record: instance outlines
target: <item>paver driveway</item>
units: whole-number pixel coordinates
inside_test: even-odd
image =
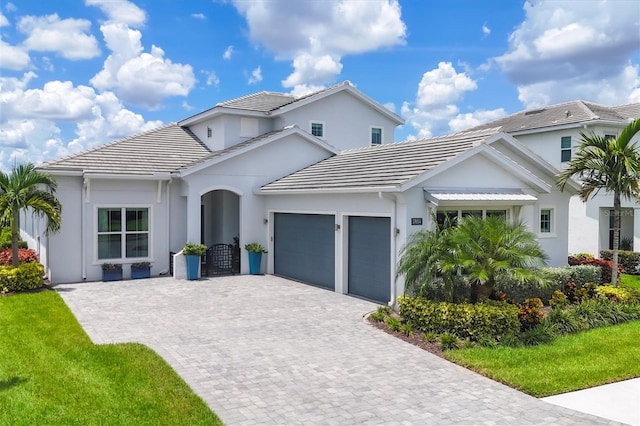
[[[468,424],[514,424],[613,424],[608,421],[552,405],[521,393],[450,363],[374,328],[362,320],[363,314],[376,308],[376,304],[271,276],[239,276],[197,281],[178,281],[166,278],[108,283],[83,283],[56,286],[94,343],[141,342],[157,350],[227,424],[284,424],[288,425],[405,424],[433,425]]]

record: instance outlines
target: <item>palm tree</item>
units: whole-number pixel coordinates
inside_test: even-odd
[[[618,260],[620,225],[621,198],[640,200],[640,144],[631,141],[640,130],[640,119],[636,119],[624,128],[616,138],[604,137],[591,132],[587,134],[581,132],[581,142],[575,156],[569,163],[566,169],[559,173],[557,183],[562,191],[570,178],[575,177],[581,182],[580,197],[585,203],[591,195],[595,196],[601,189],[613,194],[614,204],[613,257],[611,284],[616,286],[618,278]]]
[[[535,235],[528,231],[523,224],[512,225],[500,217],[489,217],[485,219],[474,217],[467,217],[460,220],[458,225],[451,234],[450,249],[456,252],[456,256],[449,256],[442,259],[441,266],[444,272],[452,272],[461,270],[471,284],[471,299],[473,303],[487,299],[493,292],[498,279],[503,278],[520,282],[534,280],[543,286],[545,281],[539,272],[540,268],[546,265],[547,257],[537,241]]]
[[[47,174],[36,171],[33,163],[15,165],[9,175],[0,170],[0,227],[10,227],[12,234],[12,266],[19,266],[18,251],[18,246],[20,223],[20,210],[28,209],[38,216],[47,218],[46,234],[59,231],[61,224],[61,204],[53,195],[57,186],[55,179]]]

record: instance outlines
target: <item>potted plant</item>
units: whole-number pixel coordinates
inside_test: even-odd
[[[195,244],[187,242],[184,246],[182,252],[185,257],[187,266],[187,280],[195,280],[199,278],[199,272],[200,260],[201,256],[206,255],[207,246],[203,244]]]
[[[260,274],[262,253],[267,253],[267,251],[261,244],[255,243],[249,243],[245,245],[245,250],[248,250],[249,260],[250,274],[255,275]]]
[[[151,266],[150,262],[146,261],[142,262],[131,263],[131,279],[135,279],[150,278],[150,268]]]
[[[122,280],[122,264],[110,263],[104,263],[101,265],[102,271],[102,281],[104,282]]]

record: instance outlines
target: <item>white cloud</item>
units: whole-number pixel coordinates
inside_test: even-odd
[[[64,58],[72,60],[89,59],[98,56],[100,52],[95,38],[90,32],[91,22],[83,19],[60,19],[57,14],[39,17],[27,16],[21,18],[17,25],[18,30],[28,36],[22,43],[27,50],[55,52]]]
[[[111,22],[123,24],[134,27],[141,27],[146,21],[146,12],[127,0],[85,0],[86,4],[99,7],[109,18]]]
[[[507,115],[507,112],[502,108],[492,110],[478,110],[469,113],[459,114],[448,122],[449,127],[452,132],[456,132],[468,129],[490,121],[496,120]]]
[[[0,52],[3,52],[0,56],[0,68],[15,70],[22,70],[27,68],[30,63],[30,58],[28,53],[22,47],[9,45],[0,38]]]
[[[633,1],[583,1],[578,8],[575,1],[565,0],[526,2],[524,6],[526,17],[520,26],[509,36],[509,51],[493,60],[518,87],[521,102],[527,107],[578,99],[595,100],[617,104],[628,102],[633,92],[639,88],[637,65],[630,62],[633,53],[639,51],[638,36],[638,23],[640,19],[640,9]]]
[[[186,96],[195,84],[195,77],[191,66],[174,63],[169,59],[164,57],[164,51],[156,46],[152,46],[150,53],[145,53],[141,44],[142,34],[137,30],[130,29],[127,25],[120,23],[106,23],[101,26],[105,41],[112,53],[105,61],[103,69],[91,79],[91,84],[100,90],[115,89],[120,97],[127,102],[149,108],[158,108],[165,97],[176,96]]]
[[[406,27],[401,18],[400,6],[397,0],[373,0],[356,2],[343,0],[336,0],[317,2],[292,2],[284,0],[258,0],[249,2],[238,0],[234,0],[235,7],[247,19],[251,41],[275,53],[277,59],[293,61],[294,72],[283,82],[284,87],[291,87],[294,91],[331,82],[342,70],[341,58],[346,55],[368,52],[405,43]]]
[[[191,15],[194,19],[202,20],[206,20],[206,16],[204,14],[200,13],[195,13]]]
[[[223,59],[227,60],[231,59],[232,55],[234,51],[234,47],[231,45],[230,44],[225,50],[222,56],[223,56]]]
[[[418,133],[418,137],[423,138],[449,133],[453,130],[451,124],[457,125],[456,119],[459,113],[459,109],[456,103],[461,100],[466,92],[476,90],[477,83],[464,72],[458,73],[450,62],[439,62],[438,68],[425,72],[418,86],[415,103],[404,102],[401,108],[401,114],[406,120]]]
[[[220,81],[216,73],[212,71],[202,70],[201,69],[201,73],[205,75],[207,77],[206,82],[206,86],[211,86],[218,87]]]
[[[485,22],[482,26],[482,32],[485,37],[491,34],[491,30],[487,25]]]
[[[248,81],[249,86],[250,85],[255,84],[260,82],[263,80],[261,67],[259,65],[258,67],[253,70],[252,69],[251,75]]]
[[[74,86],[71,82],[53,81],[48,82],[41,88],[28,88],[29,83],[37,76],[32,72],[27,72],[20,78],[0,78],[0,103],[4,106],[0,122],[0,169],[8,169],[14,160],[24,159],[37,163],[88,148],[104,142],[156,127],[163,123],[156,121],[146,122],[142,116],[126,109],[112,91],[96,94],[93,88],[86,86]],[[76,138],[66,144],[60,138],[60,129],[56,123],[61,121],[75,124]]]
[[[11,25],[10,24],[7,18],[0,12],[0,27],[7,26]]]
[[[17,10],[16,6],[12,3],[11,2],[7,2],[5,6],[5,9],[10,12],[13,12]]]

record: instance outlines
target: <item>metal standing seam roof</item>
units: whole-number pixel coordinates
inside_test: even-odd
[[[188,129],[173,123],[162,127],[96,147],[92,149],[57,160],[41,164],[38,168],[47,171],[87,171],[105,173],[150,174],[157,172],[171,172],[209,155],[212,151],[203,143]]]
[[[526,194],[519,190],[505,190],[485,191],[481,192],[472,190],[466,191],[461,191],[429,190],[425,189],[425,191],[429,193],[430,196],[440,201],[536,201],[538,197],[528,194]]]
[[[374,188],[395,188],[479,145],[489,137],[497,133],[499,129],[487,129],[480,131],[467,131],[443,137],[382,145],[345,151],[290,175],[260,187],[262,193],[281,191],[303,191]]]
[[[640,103],[611,107],[579,100],[520,112],[471,128],[475,130],[497,127],[501,127],[502,131],[512,133],[549,127],[582,123],[601,120],[618,122],[622,125],[628,124],[628,120],[640,117]]]

